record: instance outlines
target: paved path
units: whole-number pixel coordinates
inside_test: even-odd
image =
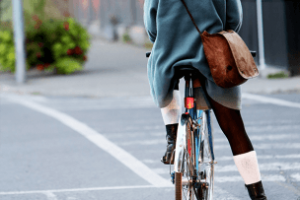
[[[168,167],[161,164],[159,160],[165,149],[164,128],[159,110],[154,106],[150,97],[114,98],[60,97],[28,96],[2,93],[0,120],[1,129],[0,174],[0,199],[77,200],[103,199],[107,200],[120,199],[130,200],[137,199],[152,199],[161,200],[174,198],[174,188],[169,186],[168,182],[169,178]],[[300,195],[300,145],[299,124],[300,94],[282,94],[281,95],[257,96],[245,95],[242,114],[245,120],[246,128],[257,152],[263,179],[270,200],[285,199],[297,199]],[[215,121],[214,125],[215,135],[215,150],[218,163],[216,168],[215,181],[216,188],[215,193],[216,199],[248,199],[241,179],[234,164],[228,143]],[[264,103],[265,98],[269,98],[273,104]],[[286,105],[280,106],[278,101]]]
[[[0,74],[0,174],[0,200],[20,199],[27,200],[110,200],[121,199],[128,200],[153,199],[157,200],[174,199],[174,189],[169,182],[168,167],[161,164],[159,160],[165,149],[165,132],[160,112],[155,106],[149,94],[146,66],[145,49],[116,43],[111,43],[95,40],[89,53],[89,58],[84,71],[68,76],[57,76],[31,71],[26,85],[15,85],[13,74]],[[243,86],[243,114],[248,132],[257,152],[263,179],[270,200],[285,199],[292,200],[300,197],[300,151],[299,118],[300,96],[299,91],[300,77],[289,79],[275,80],[259,79],[251,80]],[[217,162],[215,185],[215,199],[225,200],[248,199],[242,181],[233,162],[229,146],[215,121],[214,125]],[[265,93],[258,96],[252,93]],[[265,94],[279,92],[284,94]]]

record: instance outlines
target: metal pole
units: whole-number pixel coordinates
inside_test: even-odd
[[[17,83],[24,83],[26,80],[26,73],[25,56],[24,33],[23,12],[23,4],[22,0],[14,0],[12,1],[13,7],[13,16],[14,36],[15,49],[16,65],[16,73],[15,75]]]
[[[262,4],[262,0],[258,0],[256,1],[257,9],[257,17],[258,31],[258,35],[259,55],[259,59],[260,69],[263,70],[266,68],[265,61],[264,44],[263,26],[263,17]]]

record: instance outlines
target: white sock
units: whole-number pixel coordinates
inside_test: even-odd
[[[174,90],[173,93],[173,98],[171,102],[165,107],[161,108],[161,111],[163,119],[165,125],[178,123],[179,121],[180,113],[181,109],[180,104],[180,93],[178,90]]]
[[[261,181],[260,171],[259,170],[257,158],[256,153],[255,151],[251,151],[246,153],[234,156],[233,157],[236,165],[240,174],[244,180],[245,184],[247,185],[255,183]]]

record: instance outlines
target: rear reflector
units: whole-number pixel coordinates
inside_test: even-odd
[[[188,109],[192,109],[194,106],[194,98],[192,97],[186,97],[185,100],[185,107]]]

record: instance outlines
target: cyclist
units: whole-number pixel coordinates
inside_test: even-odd
[[[161,108],[162,117],[166,126],[167,138],[167,149],[165,154],[162,158],[163,163],[168,164],[174,162],[171,153],[175,147],[176,135],[179,120],[180,110],[180,97],[178,89],[179,78],[183,76],[177,73],[179,68],[188,66],[200,72],[199,77],[200,81],[195,81],[194,88],[197,101],[196,103],[197,109],[199,109],[207,106],[213,110],[220,127],[229,141],[233,155],[234,161],[244,181],[252,200],[267,200],[261,179],[256,153],[246,132],[240,112],[241,108],[241,86],[226,89],[219,87],[215,84],[211,75],[209,67],[205,57],[200,36],[193,24],[181,0],[145,0],[144,5],[144,23],[150,40],[153,44],[151,55],[149,58],[147,68],[151,94],[157,106]],[[205,30],[211,34],[224,30],[232,29],[239,33],[241,27],[243,15],[242,6],[240,0],[185,0],[186,3],[200,30]]]

